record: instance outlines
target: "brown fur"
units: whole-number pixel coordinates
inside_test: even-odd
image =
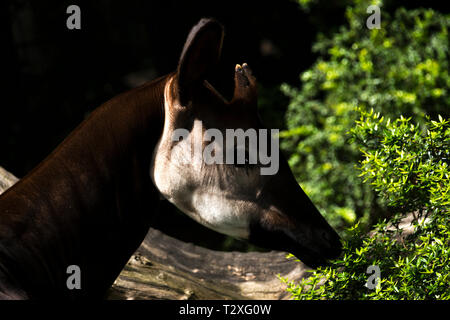
[[[113,282],[135,249],[139,246],[150,226],[151,218],[160,197],[150,180],[148,172],[151,156],[162,130],[163,116],[163,89],[166,78],[162,78],[114,98],[97,109],[48,157],[30,173],[0,197],[0,298],[46,298],[101,297]],[[66,268],[71,264],[79,265],[82,273],[82,290],[68,290],[66,286]]]

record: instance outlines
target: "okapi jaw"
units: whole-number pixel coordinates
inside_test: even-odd
[[[237,65],[235,69],[235,86],[234,95],[231,101],[226,101],[205,78],[219,58],[223,35],[223,29],[213,20],[202,20],[190,33],[184,48],[177,71],[166,83],[164,93],[165,122],[162,136],[155,149],[150,172],[154,183],[163,196],[185,213],[209,228],[234,237],[247,240],[263,247],[291,252],[312,267],[323,264],[327,259],[336,257],[340,252],[341,246],[339,237],[317,210],[296,182],[286,160],[280,155],[278,172],[271,176],[260,175],[260,165],[206,164],[202,156],[206,146],[202,138],[206,129],[214,128],[224,136],[227,129],[259,129],[264,128],[257,115],[256,82],[247,64]],[[180,129],[185,130],[186,134],[181,140],[173,135]],[[206,147],[213,146],[214,152],[224,151],[213,142]],[[199,145],[200,152],[194,152]]]

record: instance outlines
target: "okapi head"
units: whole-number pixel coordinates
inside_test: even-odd
[[[324,264],[328,259],[337,257],[342,249],[339,237],[315,207],[297,183],[286,161],[280,153],[277,141],[262,124],[257,113],[257,87],[255,79],[247,64],[235,65],[235,86],[233,98],[228,102],[206,79],[219,61],[224,34],[222,25],[211,19],[202,19],[191,31],[184,46],[177,70],[167,80],[164,92],[165,119],[163,133],[155,150],[150,171],[154,183],[162,195],[182,211],[200,223],[214,230],[255,244],[262,247],[290,252],[312,267]]]

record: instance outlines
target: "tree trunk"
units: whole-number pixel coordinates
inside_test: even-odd
[[[285,291],[286,285],[279,280],[278,275],[286,277],[291,281],[298,281],[307,275],[306,267],[302,263],[286,259],[286,253],[273,251],[265,253],[255,252],[244,253],[240,252],[224,252],[214,251],[172,238],[155,229],[150,229],[144,241],[126,265],[108,293],[107,299],[288,299],[290,294]],[[0,194],[15,183],[18,179],[4,169],[0,167]]]

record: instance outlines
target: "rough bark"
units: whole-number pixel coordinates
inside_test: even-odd
[[[244,253],[240,252],[223,252],[215,251],[204,248],[172,238],[155,229],[150,229],[144,241],[126,265],[108,293],[108,299],[289,299],[289,294],[285,291],[286,285],[279,280],[278,275],[297,281],[307,275],[306,267],[298,262],[286,259],[286,253],[273,251],[265,253],[255,252]],[[0,194],[15,183],[18,179],[4,169],[0,167]]]
[[[281,282],[277,275],[286,276],[291,280],[298,280],[307,274],[304,265],[295,261],[286,259],[286,253],[272,251],[267,253],[253,252],[246,253],[238,252],[220,252],[207,249],[169,237],[155,229],[151,229],[144,241],[137,251],[131,258],[116,281],[110,292],[109,299],[132,299],[289,299],[289,294],[285,291],[286,285]]]

